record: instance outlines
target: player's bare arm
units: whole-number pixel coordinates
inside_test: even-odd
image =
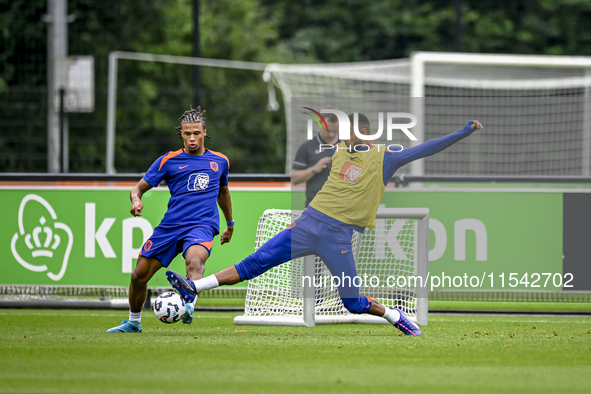
[[[302,170],[294,169],[291,170],[291,182],[294,184],[298,184],[306,182],[312,178],[315,175],[323,171],[331,162],[332,158],[329,157],[322,158],[314,165]]]
[[[219,192],[217,202],[224,215],[226,222],[233,222],[231,199],[230,192],[228,186],[221,186]],[[234,225],[228,225],[221,235],[221,244],[223,244],[231,241],[234,229]]]
[[[135,217],[142,216],[143,203],[142,203],[141,199],[144,193],[153,187],[149,184],[142,178],[137,185],[133,187],[130,193],[130,199],[132,203],[132,208],[131,206],[130,213]]]

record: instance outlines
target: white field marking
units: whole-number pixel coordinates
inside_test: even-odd
[[[484,318],[480,319],[449,319],[437,317],[430,317],[428,321],[449,322],[488,322],[493,323],[516,322],[555,323],[564,323],[564,321],[559,321],[543,319],[528,318],[525,315],[523,320],[489,319]],[[12,313],[0,312],[0,315],[7,316],[12,316],[16,315],[23,316],[29,315],[36,316],[66,316],[109,317],[118,317],[125,316],[125,313],[115,314],[99,314],[93,313],[87,314],[77,313],[73,314],[61,313],[36,312],[18,313],[19,314]],[[198,315],[194,315],[194,318],[218,318],[223,319],[234,318],[234,313],[230,312],[215,312],[220,314],[220,316]],[[578,321],[574,320],[567,321],[570,323],[589,324],[591,319],[591,317],[587,320]],[[557,318],[568,319],[574,318],[575,317],[563,316],[556,316]],[[507,316],[503,316],[495,315],[495,317],[509,317]],[[226,315],[231,313],[231,316]]]
[[[128,314],[122,312],[121,314],[104,314],[88,313],[90,314],[76,313],[71,314],[63,313],[32,312],[20,313],[12,313],[0,312],[0,315],[9,316],[16,316],[14,315],[23,316],[64,316],[91,317],[124,317]],[[230,316],[212,316],[198,315],[194,315],[194,318],[234,318],[234,315]],[[220,312],[220,314],[223,313],[225,312]]]
[[[10,388],[6,388],[0,387],[0,393],[21,394],[29,393],[36,394],[61,394],[65,391],[62,387],[58,388],[52,388],[48,387],[42,388],[26,388],[22,387],[16,388],[12,387]],[[102,394],[105,392],[104,389],[80,387],[76,387],[74,391],[80,394]],[[115,388],[109,388],[109,394],[129,394],[130,390],[127,388],[113,389]],[[154,393],[164,393],[168,391],[154,391]]]
[[[429,322],[433,321],[444,322],[475,322],[498,323],[504,323],[508,322],[517,323],[528,323],[532,322],[537,323],[555,323],[564,324],[564,321],[546,320],[536,320],[533,318],[521,320],[511,320],[501,319],[503,320],[495,319],[450,319],[429,317]],[[568,323],[589,324],[591,319],[590,320],[576,321],[569,320]],[[556,316],[564,319],[569,319],[572,317],[566,316]],[[507,317],[505,316],[497,316],[498,317]]]

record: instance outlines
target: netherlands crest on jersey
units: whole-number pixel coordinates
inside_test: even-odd
[[[340,171],[339,176],[340,178],[348,183],[353,184],[357,183],[358,179],[361,174],[363,169],[359,166],[351,162],[346,161]]]
[[[192,174],[190,175],[187,187],[188,187],[188,190],[193,191],[203,190],[207,189],[207,188],[209,184],[209,175],[206,173],[195,173],[197,174]]]

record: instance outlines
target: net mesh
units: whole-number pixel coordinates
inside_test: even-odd
[[[29,301],[50,299],[57,300],[85,300],[127,299],[129,295],[129,287],[118,287],[52,286],[8,285],[0,285],[0,300],[25,300]],[[478,301],[487,302],[491,301],[510,302],[574,302],[591,303],[591,291],[527,291],[523,290],[501,291],[472,291],[439,290],[429,291],[428,299],[435,301]],[[206,291],[200,294],[200,299],[209,298],[246,298],[247,288],[224,287]],[[151,288],[152,296],[170,290],[170,288]],[[321,307],[317,311],[322,312]],[[64,303],[64,308],[68,307]]]
[[[296,147],[306,140],[306,117],[298,116],[302,106],[297,98],[305,98],[319,109],[325,106],[335,106],[346,112],[365,112],[373,125],[377,123],[376,111],[412,112],[412,100],[423,100],[424,141],[445,135],[459,129],[470,119],[479,119],[485,126],[486,132],[475,135],[452,149],[425,159],[423,173],[427,175],[591,175],[591,72],[584,68],[536,67],[477,65],[453,65],[425,64],[424,98],[410,98],[411,72],[409,59],[362,63],[311,65],[269,65],[265,75],[283,92],[290,144],[287,148],[287,167],[293,162]],[[402,137],[391,142],[409,147],[409,140]],[[401,168],[398,173],[410,173],[410,168]],[[372,134],[377,129],[372,126]]]
[[[360,284],[360,293],[380,302],[389,308],[399,308],[412,318],[416,318],[417,308],[417,298],[416,283],[411,280],[417,274],[417,221],[413,219],[378,219],[374,230],[367,230],[362,234],[355,232],[352,240],[354,257],[356,257],[358,282],[351,278],[353,284]],[[280,316],[291,317],[303,315],[304,303],[302,281],[304,274],[304,258],[298,258],[275,267],[249,282],[245,305],[245,316]],[[351,314],[344,307],[337,290],[333,285],[332,276],[320,258],[315,255],[314,268],[314,278],[309,279],[314,288],[315,316],[345,316]],[[267,210],[260,219],[257,231],[256,245],[257,249],[300,216],[300,212],[281,210]]]
[[[127,300],[129,296],[129,286],[59,286],[49,285],[45,286],[39,285],[0,285],[0,300],[42,300],[46,299],[65,300],[103,300],[122,299]],[[244,298],[246,293],[246,288],[230,287],[221,287],[223,288],[212,289],[202,293],[199,298],[236,298],[234,299]],[[171,290],[171,287],[149,287],[149,295],[154,296],[163,292]]]

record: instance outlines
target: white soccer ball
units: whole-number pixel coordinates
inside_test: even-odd
[[[170,291],[160,294],[156,299],[154,305],[154,312],[157,318],[164,323],[171,324],[179,321],[186,310],[185,303],[178,293]]]

